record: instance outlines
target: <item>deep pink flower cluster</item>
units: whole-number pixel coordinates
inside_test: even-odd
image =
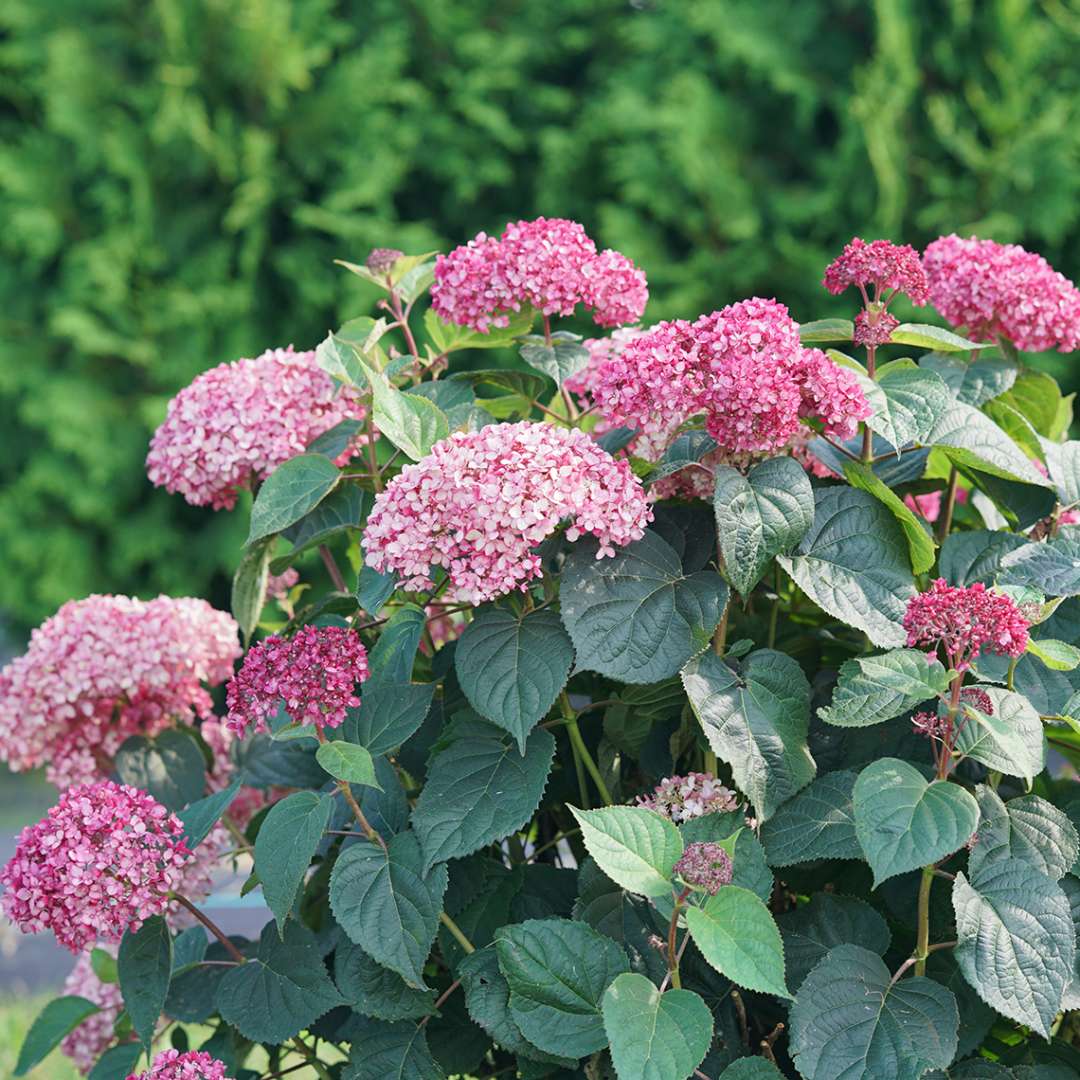
[[[166,419],[153,436],[146,462],[150,482],[184,496],[189,504],[232,509],[239,491],[265,479],[278,465],[302,452],[316,437],[345,419],[360,419],[365,415],[358,393],[349,387],[337,387],[333,379],[317,365],[314,351],[295,352],[290,348],[265,351],[260,357],[221,364],[200,375],[169,403]],[[353,454],[352,446],[337,461],[341,463]]]
[[[963,716],[955,726],[950,721],[947,713],[935,711],[922,711],[912,715],[911,720],[914,731],[928,738],[943,741],[950,738],[954,730],[959,733],[967,721]],[[975,686],[961,690],[960,700],[969,704],[987,716],[994,716],[994,702],[985,691]]]
[[[274,717],[282,706],[296,724],[314,724],[320,728],[341,726],[348,708],[359,706],[360,700],[355,691],[356,684],[368,678],[367,654],[359,635],[353,630],[342,627],[319,627],[307,625],[290,638],[271,636],[249,650],[240,669],[227,688],[227,727],[241,738],[251,728],[255,731],[268,731],[268,721]]]
[[[735,792],[723,785],[712,774],[695,772],[680,776],[664,778],[651,794],[637,797],[637,805],[657,812],[677,823],[712,813],[724,813],[740,810],[742,805]]]
[[[927,247],[924,258],[934,306],[953,327],[961,327],[975,340],[991,340],[1000,335],[1025,352],[1054,349],[1066,353],[1080,348],[1080,290],[1039,255],[1016,245],[1003,245],[990,240],[962,239],[954,234],[939,238]]]
[[[149,1069],[137,1074],[130,1074],[126,1080],[227,1080],[224,1063],[204,1051],[190,1051],[182,1053],[175,1049],[167,1049],[157,1055]]]
[[[900,324],[898,319],[889,312],[875,309],[862,309],[855,315],[853,339],[856,345],[877,347],[889,343],[892,333]]]
[[[915,732],[930,739],[943,740],[950,729],[950,725],[947,715],[940,714],[936,711],[920,711],[912,715],[911,720],[912,726]]]
[[[118,984],[101,982],[93,968],[90,950],[81,953],[64,983],[64,994],[82,997],[98,1005],[100,1010],[87,1018],[65,1037],[61,1044],[61,1050],[84,1075],[90,1072],[102,1054],[115,1041],[114,1024],[124,1009],[123,997]]]
[[[801,419],[819,420],[828,434],[841,439],[850,437],[871,411],[853,373],[834,365],[822,351],[801,347],[797,326],[782,303],[753,297],[704,316],[692,324],[681,320],[664,323],[631,341],[599,368],[595,394],[609,422],[637,427],[647,433],[669,432],[689,416],[704,412],[708,432],[727,453],[773,452],[787,446],[804,430]]]
[[[614,546],[640,539],[652,515],[643,489],[626,461],[616,461],[581,431],[537,423],[491,425],[475,432],[458,432],[436,444],[428,458],[405,468],[376,499],[363,538],[367,560],[379,572],[397,571],[406,590],[417,591],[432,587],[431,567],[446,569],[456,596],[476,605],[525,586],[541,573],[541,559],[532,549],[555,530],[564,518],[572,522],[566,534],[570,541],[587,532],[601,541],[597,557],[614,555]]]
[[[939,577],[926,592],[916,594],[909,602],[903,620],[908,646],[942,647],[951,665],[958,670],[965,670],[984,648],[995,654],[1019,657],[1025,652],[1028,639],[1028,623],[1012,599],[1005,595],[989,591],[983,583],[976,583],[968,587],[949,585]]]
[[[444,320],[482,332],[509,325],[509,314],[530,306],[544,315],[572,315],[579,302],[593,309],[594,322],[607,327],[639,320],[648,298],[646,277],[625,255],[609,249],[600,253],[581,225],[570,220],[541,218],[508,224],[498,240],[481,233],[467,244],[437,257],[431,294],[433,309]]]
[[[882,238],[868,243],[855,236],[825,271],[823,285],[831,294],[838,295],[854,285],[866,293],[868,287],[874,290],[874,295],[867,294],[869,300],[887,302],[896,293],[905,293],[916,306],[922,306],[929,301],[929,288],[922,261],[917,251],[909,245],[896,245]]]
[[[40,822],[21,831],[15,854],[0,874],[0,882],[5,889],[2,899],[4,912],[26,934],[51,929],[61,945],[78,954],[99,939],[115,943],[150,916],[166,912],[169,891],[176,889],[192,855],[184,843],[181,821],[145,792],[109,781],[70,788]]]
[[[722,888],[731,883],[733,875],[733,866],[730,854],[717,842],[694,842],[687,845],[682,855],[674,865],[673,870],[685,883],[699,888],[710,894],[716,894]]]
[[[60,788],[100,777],[107,762],[125,739],[134,734],[155,734],[179,719],[209,715],[213,703],[203,684],[216,685],[229,677],[240,651],[235,620],[199,599],[161,597],[147,602],[123,596],[93,596],[68,603],[32,633],[29,649],[0,672],[0,757],[16,772],[46,764],[48,778]]]

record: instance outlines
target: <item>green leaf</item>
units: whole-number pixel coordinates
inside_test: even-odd
[[[981,815],[976,842],[969,857],[969,871],[976,874],[983,865],[1010,859],[1018,859],[1026,862],[1054,881],[1060,880],[1073,866],[1080,854],[1080,839],[1069,817],[1051,803],[1035,795],[1022,796],[1004,803],[993,789],[981,784],[975,791]]]
[[[1027,586],[1037,589],[1046,596],[1065,597],[1080,595],[1080,541],[1059,537],[1040,543],[1029,544],[1002,555],[999,583],[1003,585]]]
[[[994,713],[987,715],[967,701],[962,706],[967,719],[955,742],[956,750],[1010,776],[1019,776],[1030,782],[1043,768],[1045,763],[1045,748],[1042,724],[1038,713],[1024,696],[998,687],[981,684],[977,687],[991,699]]]
[[[551,708],[565,684],[574,658],[573,645],[557,614],[549,609],[528,613],[520,618],[506,609],[489,607],[478,612],[458,640],[454,660],[459,683],[469,702],[477,712],[514,736],[522,752],[529,733]]]
[[[523,755],[502,730],[484,722],[472,722],[459,728],[460,735],[434,758],[411,820],[422,850],[424,873],[435,863],[467,855],[518,830],[531,818],[542,798],[555,749],[554,737],[539,727],[528,736]]]
[[[158,1020],[163,1010],[169,987],[172,970],[173,943],[168,927],[161,916],[152,916],[143,922],[137,931],[127,931],[120,943],[117,959],[118,979],[126,1010],[131,1019],[134,1030],[148,1053]]]
[[[397,608],[383,627],[378,640],[368,656],[369,670],[368,685],[378,677],[380,682],[406,683],[410,681],[416,654],[426,620],[425,611],[418,606],[410,603]]]
[[[529,333],[535,320],[535,311],[528,309],[509,315],[509,324],[506,328],[492,327],[486,333],[446,322],[439,317],[431,307],[425,313],[424,326],[436,350],[441,354],[472,348],[481,349],[512,346],[517,338]]]
[[[316,753],[316,759],[322,768],[333,778],[355,784],[382,789],[375,775],[374,762],[371,753],[363,746],[340,740],[333,740],[320,745]]]
[[[273,559],[270,564],[270,572],[276,574],[294,564],[300,555],[346,530],[360,528],[366,515],[370,494],[357,486],[353,481],[344,480],[312,510],[281,534],[293,544],[291,550]]]
[[[1061,1004],[1063,994],[1074,974],[1075,934],[1069,902],[1059,885],[1022,860],[1009,859],[984,864],[968,878],[958,872],[952,890],[958,942],[953,954],[965,978],[987,1003],[1005,1016],[1033,1028],[1046,1039]]]
[[[286,923],[307,873],[311,861],[328,825],[333,803],[331,796],[299,790],[274,804],[263,821],[255,841],[254,868],[261,882],[266,903],[275,916],[279,932],[284,935]]]
[[[676,473],[700,461],[704,457],[718,448],[718,444],[705,432],[700,430],[691,430],[677,435],[668,446],[660,460],[645,478],[645,482],[650,484]]]
[[[458,372],[450,377],[452,381],[465,381],[474,386],[482,385],[491,386],[521,397],[527,401],[534,401],[544,394],[550,385],[543,377],[530,372],[508,369],[489,369],[485,370]]]
[[[117,960],[112,954],[103,948],[95,947],[91,950],[91,966],[95,975],[101,982],[114,984],[118,983],[118,977]]]
[[[799,331],[800,342],[804,345],[816,345],[824,343],[843,342],[852,342],[854,333],[854,323],[850,320],[835,318],[827,318],[800,324]]]
[[[1028,545],[1026,538],[1010,533],[985,530],[974,530],[970,532],[952,533],[945,539],[939,553],[939,574],[951,584],[967,586],[978,581],[991,585],[996,579],[1000,570],[1001,560],[1011,551]]]
[[[919,517],[867,466],[858,462],[846,461],[843,467],[844,477],[853,487],[869,493],[881,502],[889,511],[901,527],[906,538],[911,565],[914,572],[919,575],[926,572],[934,565],[936,548],[933,539]]]
[[[417,989],[406,983],[400,975],[380,965],[358,946],[350,942],[340,943],[335,951],[335,980],[339,990],[355,1011],[362,1015],[390,1021],[419,1018],[434,1014],[435,993],[429,989]]]
[[[1056,440],[1061,434],[1056,430],[1062,401],[1062,394],[1057,382],[1048,373],[1028,368],[1020,373],[1014,384],[1003,399],[1026,418],[1040,435]]]
[[[111,1047],[100,1057],[88,1075],[87,1080],[124,1080],[135,1071],[137,1062],[142,1050],[138,1042],[128,1042]]]
[[[114,758],[116,773],[121,782],[144,790],[170,810],[177,811],[202,797],[205,790],[205,759],[199,744],[191,734],[182,730],[171,728],[154,737],[138,735],[130,737],[121,745]]]
[[[815,893],[809,901],[779,915],[777,921],[782,936],[790,984],[799,988],[807,976],[832,948],[844,944],[856,945],[883,957],[891,944],[891,934],[885,919],[866,902],[854,897],[829,893]]]
[[[745,1057],[736,1060],[720,1074],[719,1080],[784,1080],[783,1075],[775,1065],[763,1057]]]
[[[427,1044],[425,1028],[406,1022],[388,1023],[366,1019],[359,1024],[352,1043],[363,1051],[354,1055],[341,1073],[341,1080],[443,1080],[445,1073],[435,1061]]]
[[[778,457],[759,462],[745,475],[727,466],[717,467],[714,495],[714,509],[722,573],[732,587],[745,598],[763,576],[775,555],[792,551],[812,527],[814,515],[814,495],[807,472],[792,457]]]
[[[376,618],[384,605],[394,593],[397,585],[397,577],[394,571],[380,573],[368,565],[364,565],[360,571],[356,596],[359,605],[371,618]]]
[[[865,632],[874,644],[886,648],[904,645],[906,638],[901,622],[908,601],[915,591],[905,535],[890,511],[869,493],[842,487],[817,489],[815,522],[795,555],[777,559],[811,600],[834,617]]]
[[[605,990],[617,976],[628,970],[627,958],[619,946],[584,923],[557,918],[525,922],[501,927],[495,936],[499,966],[509,986],[511,1016],[527,1040],[546,1052],[576,1059],[594,1053],[608,1044],[599,1007]]]
[[[14,1076],[21,1077],[45,1059],[61,1042],[71,1032],[89,1017],[99,1011],[99,1006],[83,997],[75,996],[64,996],[49,1001],[33,1022],[20,1048]]]
[[[970,341],[948,330],[931,324],[903,323],[896,327],[890,336],[890,343],[911,345],[943,352],[968,352],[992,347],[991,343]]]
[[[417,461],[428,455],[435,444],[449,436],[449,423],[444,413],[430,401],[421,396],[400,391],[388,384],[380,385],[374,396],[374,422],[378,430],[411,459]]]
[[[875,412],[866,422],[868,426],[898,450],[907,445],[924,441],[951,405],[952,397],[948,387],[937,374],[905,361],[891,364],[880,374],[877,383],[879,393],[868,395]]]
[[[365,430],[365,425],[362,420],[350,419],[344,419],[309,442],[306,447],[306,452],[322,454],[332,460],[339,458]]]
[[[241,784],[241,777],[236,777],[227,787],[194,802],[177,814],[184,828],[186,846],[192,851],[203,841],[228,808],[239,791]]]
[[[602,998],[602,1012],[605,1031],[610,1044],[613,1064],[619,1080],[686,1080],[700,1065],[712,1042],[714,1019],[700,995],[687,990],[670,990],[662,994],[650,980],[641,974],[623,973],[609,985]]]
[[[340,854],[332,872],[329,893],[331,909],[346,935],[382,965],[398,973],[412,986],[424,988],[423,968],[436,934],[447,881],[446,865],[437,866],[424,876],[419,842],[413,832],[403,832],[391,838],[386,849],[366,841],[354,843]]]
[[[293,1037],[331,1009],[346,1003],[327,974],[315,936],[309,928],[290,920],[281,939],[274,924],[269,923],[262,929],[256,957],[229,970],[222,979],[216,995],[217,1008],[222,1018],[249,1040],[278,1045]]]
[[[848,660],[841,666],[831,706],[818,709],[818,715],[829,724],[841,727],[863,727],[880,723],[897,717],[949,690],[948,674],[940,662],[920,651],[911,649],[897,649],[882,654]]]
[[[527,364],[551,377],[558,387],[589,364],[589,350],[582,344],[579,336],[562,331],[557,331],[551,335],[551,344],[547,344],[542,337],[534,336],[520,347],[520,355]]]
[[[630,683],[653,683],[676,674],[692,656],[707,646],[728,600],[728,588],[717,573],[705,570],[686,576],[676,552],[656,533],[648,529],[642,539],[616,552],[613,558],[597,559],[595,543],[578,543],[565,562],[560,591],[562,618],[576,650],[578,667]]]
[[[672,868],[683,852],[683,839],[676,825],[656,812],[640,807],[613,806],[595,810],[581,810],[570,807],[581,828],[586,849],[604,873],[624,889],[645,896],[665,896],[671,893]]]
[[[785,961],[780,933],[770,912],[761,899],[749,890],[733,885],[723,887],[700,907],[690,906],[686,909],[686,922],[691,937],[709,964],[736,984],[748,989],[790,998],[785,981]]]
[[[780,807],[772,817],[762,825],[760,835],[769,866],[787,866],[820,859],[862,859],[862,852],[855,835],[852,796],[857,774],[851,771],[837,771],[818,777],[804,790]]]
[[[349,710],[342,731],[347,741],[365,746],[373,758],[385,754],[400,746],[421,727],[430,709],[437,684],[397,683],[379,680],[374,683],[369,681],[364,685],[360,707]]]
[[[952,355],[941,353],[931,353],[921,356],[918,362],[920,366],[936,374],[945,382],[953,396],[962,402],[977,408],[1010,389],[1017,377],[1019,370],[1011,361],[995,356],[980,356],[971,361]]]
[[[330,333],[315,348],[315,359],[320,368],[339,382],[361,389],[367,384],[359,360],[359,355],[368,343],[376,344],[386,331],[386,321],[362,317],[354,321],[347,333]]]
[[[330,460],[319,454],[303,454],[288,460],[274,470],[261,486],[252,507],[249,533],[246,543],[250,545],[263,538],[280,532],[301,519],[313,509],[334,489],[340,478],[340,472]]]
[[[950,991],[926,977],[904,978],[893,984],[888,968],[877,954],[856,945],[846,944],[834,948],[808,975],[790,1012],[791,1052],[801,1075],[808,1080],[917,1080],[929,1069],[947,1068],[956,1053],[959,1016],[955,997]]]
[[[913,765],[893,758],[883,758],[864,768],[856,781],[853,796],[856,835],[874,874],[874,887],[893,877],[938,861],[962,847],[977,829],[979,813],[975,798],[956,783],[939,780],[929,783]]]
[[[258,624],[265,600],[270,560],[274,542],[272,536],[246,548],[233,577],[231,595],[231,612],[241,631],[245,643],[249,642]]]
[[[692,708],[714,753],[730,765],[736,784],[750,799],[760,820],[768,820],[780,805],[810,783],[817,769],[807,746],[810,688],[798,663],[785,654],[772,650],[757,650],[738,664],[738,673],[713,652],[704,653],[687,664],[681,676]]]

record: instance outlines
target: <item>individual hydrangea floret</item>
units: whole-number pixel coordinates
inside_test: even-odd
[[[731,883],[733,875],[733,865],[730,855],[719,843],[709,842],[694,842],[687,845],[682,855],[674,865],[673,872],[687,884],[701,889],[710,894],[716,894],[722,888]]]
[[[911,720],[913,728],[916,733],[931,739],[941,740],[946,737],[951,727],[947,716],[941,715],[935,711],[921,711],[912,715]]]
[[[109,781],[71,787],[41,821],[21,831],[14,856],[0,873],[4,913],[26,934],[52,930],[58,942],[74,953],[82,952],[98,940],[117,943],[128,929],[137,929],[146,918],[166,912],[170,892],[179,886],[185,866],[192,860],[179,819],[145,792]]]
[[[314,439],[345,419],[360,420],[365,414],[358,392],[347,386],[340,387],[319,367],[313,351],[294,352],[292,347],[267,351],[255,358],[220,364],[200,375],[169,403],[166,418],[153,436],[146,462],[150,482],[184,496],[189,504],[229,510],[236,504],[238,493],[264,480],[283,462],[303,452]],[[341,464],[352,455],[352,445],[337,460]]]
[[[103,1053],[116,1041],[114,1024],[124,1010],[123,996],[117,983],[102,982],[94,971],[90,950],[80,954],[72,970],[66,978],[63,989],[65,995],[82,997],[98,1006],[99,1011],[89,1016],[70,1032],[61,1042],[61,1050],[83,1075],[89,1073]]]
[[[1080,348],[1080,290],[1039,255],[1014,244],[1002,245],[991,240],[963,239],[954,234],[939,238],[927,247],[924,258],[934,306],[952,326],[963,329],[973,340],[990,341],[1001,335],[1020,350],[1070,352]]]
[[[376,498],[363,538],[367,562],[379,572],[397,571],[404,589],[416,592],[433,587],[432,567],[443,567],[450,579],[453,595],[475,605],[524,587],[541,573],[541,560],[534,548],[569,518],[568,538],[573,541],[586,532],[599,540],[598,558],[614,555],[614,548],[641,538],[652,515],[646,496],[627,461],[616,461],[581,431],[539,423],[491,425],[475,432],[458,432],[436,444],[427,458],[404,468]]]
[[[970,705],[986,716],[994,716],[994,704],[988,693],[984,690],[977,687],[968,687],[961,691],[960,700]]]
[[[916,594],[909,602],[903,620],[908,646],[942,647],[951,665],[958,670],[966,670],[983,650],[1000,655],[1019,657],[1025,652],[1028,639],[1028,623],[1012,599],[1003,594],[990,591],[980,582],[967,587],[949,585],[939,577],[926,592]]]
[[[396,249],[379,247],[371,250],[365,262],[366,268],[374,273],[385,272],[390,270],[398,260],[404,256],[403,251]]]
[[[135,734],[154,735],[178,720],[209,716],[213,704],[204,684],[215,685],[227,680],[241,651],[234,619],[199,599],[161,597],[148,601],[121,596],[96,595],[67,603],[32,633],[28,650],[0,671],[0,757],[16,772],[45,765],[48,779],[61,788],[99,778],[111,770],[110,759],[125,739]]]
[[[929,290],[926,273],[918,252],[909,245],[897,245],[883,239],[867,242],[856,236],[845,247],[843,251],[826,269],[823,285],[831,294],[838,295],[853,286],[860,289],[869,302],[886,302],[897,293],[905,293],[914,305],[921,306],[929,301]]]
[[[137,1074],[130,1074],[126,1080],[228,1080],[225,1064],[205,1051],[190,1051],[182,1053],[176,1049],[168,1049],[157,1054],[150,1068]]]
[[[542,218],[509,223],[498,240],[481,232],[473,240],[436,259],[431,297],[433,309],[441,319],[485,333],[492,327],[507,327],[511,313],[530,307],[547,317],[572,315],[579,303],[594,309],[595,323],[610,327],[639,320],[649,297],[645,275],[625,255],[609,249],[599,253],[581,225],[568,219]]]
[[[271,636],[249,650],[240,669],[227,688],[227,727],[241,738],[248,730],[269,731],[268,723],[283,707],[293,722],[299,725],[313,724],[320,728],[340,726],[344,721],[347,709],[360,704],[355,685],[365,680],[369,673],[365,648],[358,634],[345,627],[318,627],[307,625],[290,638]]]
[[[722,784],[712,774],[694,772],[685,775],[668,777],[662,780],[651,794],[637,797],[637,805],[661,814],[677,823],[685,821],[711,813],[726,813],[740,810],[742,805],[736,793]]]
[[[855,315],[853,340],[856,345],[876,347],[890,343],[892,333],[900,324],[897,318],[877,305],[872,304],[870,308],[861,310]]]

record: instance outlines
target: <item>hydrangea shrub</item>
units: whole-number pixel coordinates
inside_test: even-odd
[[[941,1080],[1055,1080],[1080,1074],[1080,788],[1080,442],[1067,440],[1072,404],[1021,352],[1080,344],[1080,292],[1037,255],[989,241],[942,237],[926,250],[855,238],[823,273],[824,289],[852,297],[852,318],[799,322],[779,299],[748,297],[688,319],[645,326],[646,274],[570,221],[538,218],[433,257],[380,248],[348,269],[384,290],[379,312],[353,318],[309,352],[280,349],[212,369],[176,397],[148,452],[148,478],[211,512],[250,512],[228,615],[193,599],[92,597],[62,607],[0,676],[0,754],[13,770],[45,766],[60,795],[46,818],[25,830],[2,876],[4,913],[24,932],[51,932],[75,957],[72,975],[26,1036],[20,1075],[59,1046],[92,1080],[266,1080],[302,1071],[325,1080],[433,1080],[447,1076],[648,1080]],[[202,910],[215,869],[234,865],[267,906],[258,940],[227,934]],[[900,321],[896,299],[934,308],[950,326]],[[601,329],[587,341],[558,322],[578,313]],[[513,366],[484,366],[484,350],[514,347]]]

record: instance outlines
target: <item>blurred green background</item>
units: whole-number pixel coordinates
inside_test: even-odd
[[[200,593],[227,607],[226,585],[244,531],[244,515],[214,514],[149,488],[142,467],[147,441],[171,395],[206,366],[288,342],[306,348],[373,299],[355,279],[331,266],[334,256],[360,260],[376,244],[418,251],[455,244],[513,218],[547,214],[578,218],[603,246],[619,247],[647,269],[653,294],[647,318],[697,314],[748,294],[778,295],[803,320],[849,309],[817,286],[825,263],[854,232],[922,244],[942,232],[979,233],[1037,248],[1069,276],[1080,277],[1080,5],[1074,0],[792,0],[6,0],[0,7],[0,463],[0,613],[14,642],[65,599],[95,591]],[[1060,361],[1069,388],[1078,384],[1069,361]]]

